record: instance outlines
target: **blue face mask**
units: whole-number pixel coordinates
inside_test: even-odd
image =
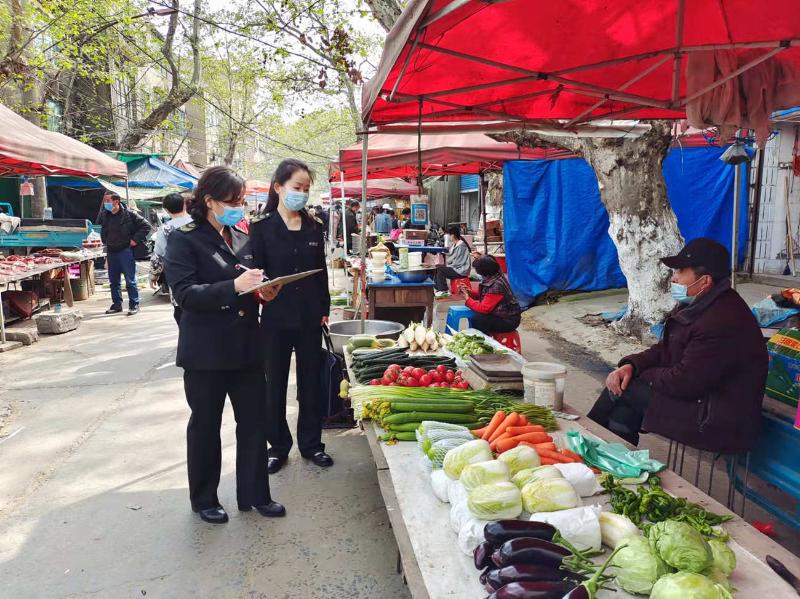
[[[286,193],[283,202],[286,208],[291,211],[298,211],[304,208],[307,203],[310,194],[291,190]]]
[[[671,284],[671,295],[674,300],[682,304],[691,304],[694,300],[696,296],[688,296],[688,289],[698,283],[699,279],[688,286],[673,282]]]
[[[113,210],[113,203],[109,203],[105,202],[103,204],[104,209],[110,212],[111,211]]]
[[[214,213],[217,221],[224,226],[233,226],[240,222],[244,217],[245,212],[243,207],[236,207],[224,206],[224,211],[222,215]]]

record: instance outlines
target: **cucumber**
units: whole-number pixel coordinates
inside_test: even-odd
[[[449,413],[431,412],[401,412],[388,415],[383,418],[383,423],[389,425],[411,423],[409,422],[435,421],[461,424],[474,422],[475,418],[474,414]]]
[[[391,409],[393,413],[400,412],[415,412],[424,409],[425,404],[432,410],[443,413],[465,414],[474,412],[474,405],[470,402],[429,402],[426,404],[415,403],[391,402]]]
[[[420,426],[421,422],[410,422],[412,423],[398,424],[390,425],[389,429],[391,433],[392,432],[415,432]]]

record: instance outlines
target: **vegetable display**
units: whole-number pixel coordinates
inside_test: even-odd
[[[399,367],[400,372],[405,368],[411,368],[405,374],[416,369],[424,370],[416,376],[417,381],[424,374],[431,370],[441,372],[440,365],[445,371],[448,369],[453,370],[457,367],[455,360],[445,356],[430,354],[410,355],[406,350],[396,347],[383,350],[364,352],[356,352],[352,354],[351,369],[357,382],[365,384],[374,379],[380,380],[391,366],[393,371]],[[393,379],[385,382],[386,386],[396,381],[400,373],[396,373]]]
[[[447,344],[447,350],[457,355],[462,358],[467,358],[473,355],[484,354],[503,353],[502,350],[498,350],[488,343],[482,335],[472,335],[461,332],[457,332]]]
[[[643,484],[635,491],[626,488],[610,475],[602,481],[603,488],[610,494],[610,502],[614,512],[625,515],[641,528],[649,522],[655,523],[667,520],[675,520],[685,522],[705,536],[727,539],[727,535],[715,527],[730,520],[732,516],[714,514],[695,504],[689,502],[684,498],[673,497],[662,489],[660,479],[656,476],[651,476],[647,484]]]
[[[449,388],[466,390],[470,388],[469,384],[462,378],[462,370],[455,371],[446,364],[440,364],[429,370],[419,366],[408,366],[404,368],[398,364],[390,364],[381,376],[370,380],[369,385],[377,385],[410,387]]]
[[[698,573],[703,571],[713,563],[713,556],[709,544],[697,530],[688,524],[674,520],[667,520],[658,523],[651,527],[648,534],[650,544],[654,551],[669,565],[678,570]]]

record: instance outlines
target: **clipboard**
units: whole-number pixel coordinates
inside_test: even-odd
[[[249,294],[262,289],[278,285],[287,284],[313,275],[323,271],[321,269],[312,269],[314,270],[305,271],[268,280],[248,289],[243,291],[238,294],[239,296]]]

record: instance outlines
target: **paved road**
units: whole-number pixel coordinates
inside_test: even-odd
[[[101,315],[109,300],[101,295],[80,305],[87,317],[77,332],[46,338],[33,346],[0,354],[0,398],[11,406],[11,414],[0,426],[0,597],[259,597],[278,599],[409,597],[400,577],[395,572],[396,547],[377,483],[375,468],[365,439],[355,430],[325,433],[329,449],[337,461],[333,469],[322,471],[293,454],[287,468],[271,479],[274,497],[287,505],[289,517],[276,521],[236,511],[234,484],[234,422],[228,405],[223,426],[224,463],[219,498],[231,511],[231,521],[223,527],[204,524],[189,510],[185,456],[185,427],[189,412],[183,397],[181,371],[173,365],[177,331],[167,302],[149,298],[138,317]],[[290,400],[291,418],[296,416],[296,404]]]

